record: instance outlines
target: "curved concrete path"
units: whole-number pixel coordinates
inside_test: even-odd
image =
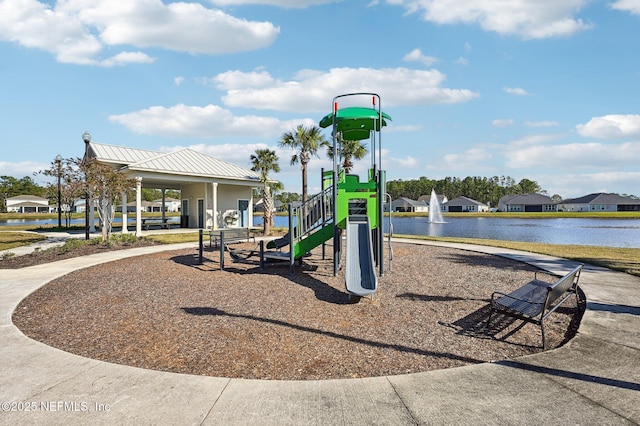
[[[563,348],[516,359],[416,374],[360,379],[316,381],[262,381],[194,376],[146,370],[89,359],[67,353],[25,337],[11,322],[11,315],[20,300],[50,280],[94,264],[167,249],[195,247],[193,243],[111,252],[17,270],[0,270],[0,424],[133,424],[316,425],[515,424],[640,424],[640,278],[587,265],[581,276],[581,286],[588,299],[587,309],[577,336]],[[456,244],[436,244],[505,256],[530,263],[558,274],[568,271],[575,263],[551,257],[497,248]]]

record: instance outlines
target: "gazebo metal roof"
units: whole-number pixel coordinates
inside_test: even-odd
[[[260,185],[260,175],[252,170],[200,153],[191,149],[185,149],[173,152],[160,152],[89,142],[89,156],[103,163],[111,164],[130,175],[142,176],[144,186],[155,185],[167,188],[179,188],[181,183],[205,182],[218,181],[239,185]]]

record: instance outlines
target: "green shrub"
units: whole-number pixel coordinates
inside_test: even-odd
[[[91,240],[83,240],[75,238],[69,238],[59,249],[61,253],[65,253],[70,252],[83,246],[89,244],[96,244],[97,239]]]
[[[15,256],[15,253],[9,251],[7,252],[6,252],[0,256],[0,260],[3,260],[11,258]]]
[[[138,236],[137,238],[135,234],[129,233],[125,234],[119,233],[121,234],[112,234],[110,240],[114,243],[129,244],[133,244],[137,242],[138,240]]]

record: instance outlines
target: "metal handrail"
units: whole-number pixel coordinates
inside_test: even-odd
[[[294,241],[299,241],[317,229],[322,227],[333,220],[333,203],[332,188],[328,187],[321,192],[309,198],[306,202],[298,206],[292,208],[292,218],[295,223],[290,223],[290,227]]]

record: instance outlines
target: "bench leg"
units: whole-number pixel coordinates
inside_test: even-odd
[[[542,346],[544,350],[546,350],[546,346],[545,331],[543,321],[541,321],[540,327],[541,325],[542,342]]]
[[[491,308],[490,311],[488,319],[486,323],[486,328],[489,328],[491,319],[492,317],[493,312],[494,312],[493,308]]]

